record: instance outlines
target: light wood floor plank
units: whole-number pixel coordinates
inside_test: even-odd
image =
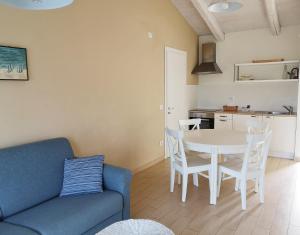
[[[169,193],[169,161],[165,160],[135,175],[134,175],[132,187],[132,200],[131,204],[133,218],[142,218],[155,220],[165,225],[173,230],[177,235],[234,235],[300,235],[300,164],[293,161],[276,158],[268,158],[265,182],[266,191],[265,194],[265,203],[260,205],[258,194],[254,193],[254,183],[248,183],[247,188],[247,210],[242,212],[241,208],[240,193],[234,191],[234,180],[225,181],[222,185],[221,194],[216,206],[209,205],[209,190],[207,178],[199,177],[199,188],[193,186],[191,176],[189,180],[187,199],[185,203],[181,202],[181,185],[175,184],[174,193]]]

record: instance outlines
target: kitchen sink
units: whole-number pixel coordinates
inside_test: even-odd
[[[267,112],[267,114],[274,115],[290,115],[290,113],[286,112],[272,111],[274,112]]]

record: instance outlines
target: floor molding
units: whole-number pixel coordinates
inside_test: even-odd
[[[164,160],[165,160],[165,156],[160,156],[162,157],[159,157],[139,167],[134,169],[133,172],[133,174],[136,174],[148,168],[149,168],[154,165]]]

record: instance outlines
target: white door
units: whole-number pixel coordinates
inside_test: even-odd
[[[165,49],[165,121],[166,127],[173,129],[178,129],[178,120],[188,118],[188,111],[189,107],[188,100],[188,94],[186,82],[187,70],[187,52],[167,47]]]

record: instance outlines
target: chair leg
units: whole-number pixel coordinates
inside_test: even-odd
[[[188,179],[188,174],[184,173],[183,172],[182,179],[182,202],[185,202],[186,200],[187,191]]]
[[[212,178],[212,171],[210,170],[208,171],[209,177],[209,183],[210,197],[210,202],[212,200],[213,190],[213,186],[212,181],[213,183]]]
[[[221,196],[220,195],[220,190],[222,181],[222,177],[223,175],[222,171],[219,170],[218,175],[218,186],[217,197]]]
[[[178,184],[181,184],[181,175],[178,171]]]
[[[174,192],[175,177],[176,171],[175,173],[175,168],[173,167],[171,167],[170,182],[170,192]]]
[[[264,177],[259,177],[259,194],[260,202],[263,203],[264,203]]]
[[[255,181],[255,191],[254,189],[255,193],[257,193],[259,192],[259,178],[257,177]]]
[[[193,175],[193,182],[194,186],[198,187],[199,186],[198,179],[198,175],[199,174],[195,173]]]
[[[246,210],[246,180],[242,179],[244,180],[241,180],[240,185],[241,196],[242,206],[242,210]]]
[[[235,187],[235,191],[239,191],[240,185],[239,179],[237,178],[236,177]]]

